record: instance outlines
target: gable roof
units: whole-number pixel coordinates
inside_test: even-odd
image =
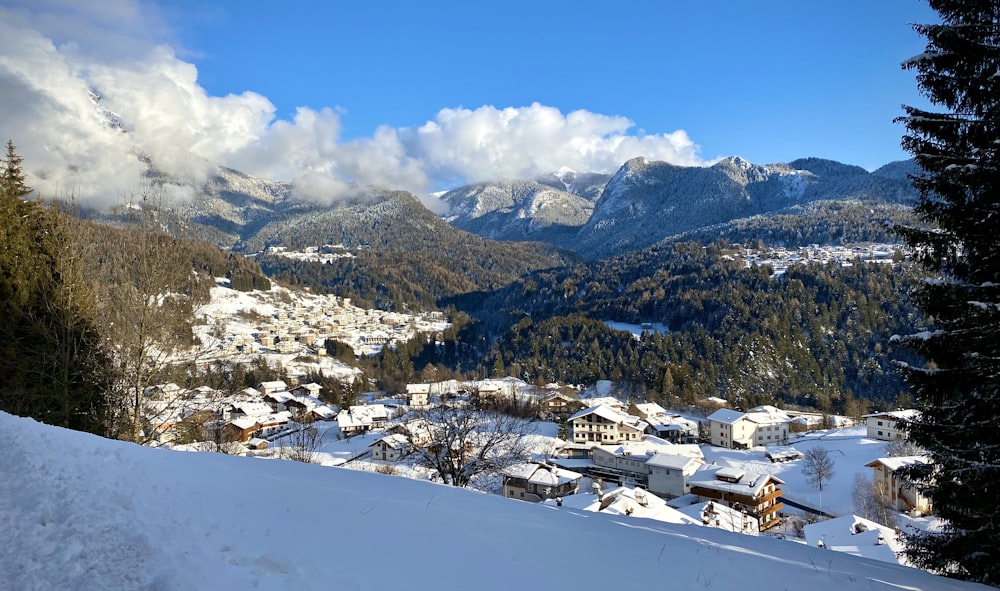
[[[704,463],[704,461],[698,458],[667,453],[655,453],[646,460],[646,465],[659,467],[676,470],[683,470],[695,463]]]
[[[603,492],[603,499],[592,493],[580,493],[564,497],[562,501],[564,507],[615,515],[629,515],[634,518],[645,518],[669,523],[684,524],[701,524],[699,521],[671,507],[662,499],[640,488],[619,487]],[[554,504],[550,499],[546,504]]]
[[[785,484],[782,480],[771,474],[748,474],[739,469],[731,468],[721,468],[717,466],[707,465],[702,467],[688,480],[691,485],[718,491],[754,497],[758,497],[768,483]],[[730,478],[739,475],[735,482],[721,479]]]
[[[394,433],[381,438],[368,446],[369,447],[373,447],[381,443],[391,449],[403,449],[409,446],[409,443],[406,437],[398,433]]]
[[[911,420],[916,419],[919,415],[919,411],[912,409],[903,409],[905,410],[886,411],[863,415],[862,418],[884,418],[894,420]]]
[[[744,413],[730,409],[718,409],[707,417],[709,421],[713,421],[726,424],[732,424],[742,419],[746,416]]]
[[[666,415],[667,411],[663,407],[656,403],[638,403],[634,406],[642,413],[647,417],[650,417],[660,415]]]
[[[280,380],[275,381],[268,381],[262,382],[258,385],[258,389],[263,390],[283,391],[287,389],[287,386],[285,382]]]
[[[916,464],[926,464],[930,462],[930,458],[926,456],[901,456],[897,457],[885,457],[876,459],[864,465],[867,467],[875,467],[878,465],[884,465],[890,472],[894,472],[899,469]]]
[[[570,416],[567,420],[571,421],[580,418],[593,414],[610,421],[617,423],[622,423],[629,416],[605,404],[601,404],[586,408]]]

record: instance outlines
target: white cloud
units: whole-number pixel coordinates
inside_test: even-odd
[[[565,166],[581,171],[614,172],[629,158],[642,155],[648,158],[687,165],[701,164],[697,147],[682,130],[671,134],[635,136],[626,134],[634,124],[624,117],[603,115],[580,110],[563,115],[557,108],[535,104],[526,107],[498,109],[490,105],[474,109],[442,109],[435,119],[418,128],[401,130],[400,134],[413,156],[420,160],[432,178],[443,180],[458,177],[475,180],[537,176]]]
[[[179,58],[170,41],[170,31],[154,8],[139,2],[78,3],[65,0],[32,0],[0,8],[0,97],[5,110],[0,135],[15,139],[33,186],[46,197],[74,197],[98,207],[118,202],[142,185],[146,155],[158,169],[183,183],[203,180],[214,162],[254,175],[294,182],[298,196],[326,203],[344,194],[354,182],[424,193],[450,183],[542,175],[565,165],[580,171],[614,172],[626,159],[637,156],[689,165],[702,164],[697,147],[683,131],[657,135],[630,133],[634,126],[628,119],[580,110],[564,114],[559,109],[537,103],[523,107],[444,108],[422,126],[403,128],[380,127],[371,137],[342,141],[339,114],[332,108],[299,108],[291,119],[275,119],[275,106],[265,97],[251,91],[219,97],[209,95],[199,84],[196,66]],[[114,127],[88,95],[91,88],[101,93],[101,107],[119,117],[125,130]],[[129,26],[115,28],[115,18],[123,18]]]

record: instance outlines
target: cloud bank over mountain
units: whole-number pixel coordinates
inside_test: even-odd
[[[269,98],[252,91],[213,97],[199,84],[197,66],[183,58],[188,52],[173,40],[170,27],[154,6],[130,0],[116,0],[91,7],[61,0],[15,1],[0,9],[0,95],[6,113],[0,122],[2,139],[13,139],[24,159],[30,183],[45,197],[76,199],[94,206],[114,205],[141,188],[148,162],[175,181],[168,194],[184,197],[190,184],[205,180],[216,163],[258,176],[295,182],[297,196],[322,201],[336,199],[351,183],[374,184],[422,193],[463,182],[542,175],[564,165],[581,171],[614,172],[623,162],[637,155],[684,165],[702,164],[699,149],[683,130],[660,134],[637,133],[630,119],[580,110],[567,113],[538,103],[520,107],[443,108],[422,126],[378,128],[370,137],[344,139],[341,132],[341,113],[334,107],[299,107],[291,118],[280,118]]]

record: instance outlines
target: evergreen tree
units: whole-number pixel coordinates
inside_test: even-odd
[[[6,155],[3,160],[2,177],[0,177],[0,193],[4,197],[19,199],[32,193],[32,189],[26,185],[26,178],[22,168],[23,158],[16,153],[16,149],[11,139],[9,139],[6,145]]]
[[[924,489],[945,524],[943,531],[909,536],[906,553],[914,564],[947,575],[1000,586],[1000,433],[995,427],[1000,404],[1000,235],[996,228],[1000,215],[1000,54],[1000,1],[930,0],[930,5],[940,14],[941,23],[914,26],[927,40],[927,51],[905,62],[902,67],[916,71],[919,88],[936,107],[934,112],[906,105],[904,145],[922,170],[912,181],[921,196],[916,211],[926,226],[904,228],[901,232],[932,276],[916,291],[916,302],[931,323],[927,331],[902,338],[903,343],[928,359],[924,366],[901,364],[921,416],[907,426],[911,440],[928,452],[932,462],[907,474]]]
[[[62,213],[34,202],[21,200],[32,191],[24,183],[20,157],[16,153],[12,142],[8,142],[0,183],[0,281],[0,410],[34,418],[45,423],[105,434],[107,411],[107,357],[102,354],[93,292],[82,271],[75,234]]]

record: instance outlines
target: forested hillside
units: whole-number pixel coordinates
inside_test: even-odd
[[[256,243],[243,245],[254,250],[272,243],[294,248],[328,244],[342,244],[351,247],[354,257],[337,259],[327,264],[303,261],[267,254],[258,257],[261,267],[270,275],[288,284],[309,287],[319,291],[332,291],[351,298],[360,304],[394,311],[404,307],[434,308],[439,299],[473,291],[498,289],[532,270],[561,266],[579,260],[576,256],[548,245],[537,243],[495,241],[453,228],[424,208],[413,195],[403,192],[387,192],[296,220],[294,224],[283,222],[270,225],[257,234]]]
[[[6,221],[0,228],[0,289],[0,410],[38,419],[43,422],[140,442],[150,434],[143,428],[144,388],[163,379],[177,379],[192,368],[178,366],[174,353],[196,345],[191,326],[195,306],[206,300],[218,277],[228,278],[235,289],[269,288],[270,283],[254,261],[222,251],[208,243],[178,238],[165,232],[156,209],[136,209],[123,226],[111,227],[75,217],[52,205],[26,200],[33,192],[26,185],[13,144],[9,142],[0,189],[0,217]]]
[[[911,280],[908,265],[862,264],[846,267],[813,265],[792,267],[783,275],[772,278],[770,267],[746,267],[728,257],[727,244],[681,243],[629,254],[599,263],[538,272],[500,291],[452,300],[455,305],[482,321],[483,330],[499,338],[481,365],[486,372],[515,375],[530,380],[590,383],[597,379],[626,380],[651,399],[689,401],[709,395],[724,396],[739,408],[774,402],[792,402],[841,411],[845,394],[887,403],[905,390],[890,361],[906,354],[892,349],[888,337],[914,328],[914,312],[904,297]],[[664,323],[669,334],[650,334],[640,339],[604,326],[603,320]]]

